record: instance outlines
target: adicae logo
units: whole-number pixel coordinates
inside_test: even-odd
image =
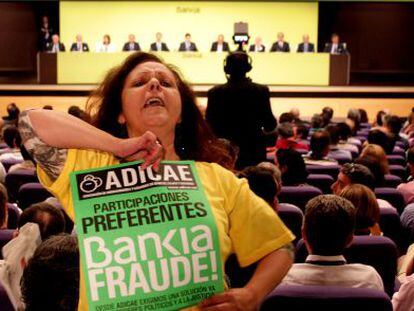
[[[88,174],[89,175],[85,175],[81,183],[80,184],[80,189],[85,193],[89,193],[93,192],[102,185],[103,182],[101,178]]]

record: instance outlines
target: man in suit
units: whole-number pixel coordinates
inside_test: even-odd
[[[303,42],[298,45],[297,51],[298,53],[302,53],[315,52],[314,45],[314,44],[309,42],[309,36],[310,35],[306,34],[304,35],[303,36]]]
[[[128,42],[125,43],[123,47],[122,51],[141,51],[140,45],[136,42],[135,35],[133,34],[129,34],[128,38]]]
[[[89,48],[87,43],[84,43],[82,39],[82,35],[80,34],[79,33],[76,37],[76,42],[71,45],[70,51],[83,52],[89,52]]]
[[[259,36],[258,35],[255,39],[255,43],[249,46],[249,52],[265,52],[265,47],[262,43],[262,38]]]
[[[157,32],[156,35],[156,42],[153,42],[150,46],[150,51],[169,51],[168,47],[167,47],[166,43],[162,42],[162,34],[159,32]]]
[[[221,33],[218,37],[217,41],[212,44],[211,48],[211,52],[228,52],[230,51],[228,43],[224,41],[224,37]]]
[[[331,37],[331,43],[328,43],[325,45],[324,52],[332,54],[348,54],[347,48],[345,43],[341,43],[340,40],[339,35],[335,33],[333,33]]]
[[[284,41],[284,36],[283,32],[279,32],[277,35],[278,40],[272,45],[270,52],[290,52],[290,48],[289,43]]]
[[[236,169],[242,169],[247,166],[257,165],[259,163],[266,160],[266,137],[265,133],[273,131],[276,126],[276,121],[271,111],[269,90],[267,86],[254,83],[250,79],[246,77],[246,73],[252,69],[250,57],[245,52],[233,52],[226,58],[224,70],[228,78],[227,84],[218,85],[208,91],[208,102],[206,112],[206,118],[216,136],[220,138],[224,138],[229,140],[240,148],[239,155],[236,165]]]
[[[185,36],[185,41],[180,44],[179,49],[180,52],[186,51],[188,52],[190,51],[197,52],[198,50],[196,46],[196,44],[191,41],[191,35],[188,33],[186,33]]]
[[[59,35],[55,34],[52,37],[52,42],[50,42],[47,46],[47,52],[54,53],[63,52],[65,51],[65,47],[64,44],[59,41]]]

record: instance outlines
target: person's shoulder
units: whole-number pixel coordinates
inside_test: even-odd
[[[204,162],[194,162],[196,163],[196,167],[199,173],[201,179],[218,180],[222,181],[223,182],[230,182],[238,179],[233,172],[216,163]]]

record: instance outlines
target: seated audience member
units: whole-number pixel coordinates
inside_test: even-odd
[[[80,107],[76,106],[72,106],[68,108],[68,113],[86,122],[91,123],[91,119],[89,115],[83,110]]]
[[[297,51],[298,53],[302,53],[315,52],[314,45],[314,44],[309,42],[309,36],[310,35],[306,34],[301,38],[303,39],[301,43],[298,46]]]
[[[41,203],[32,204],[29,208],[25,209],[21,215],[20,215],[18,227],[20,228],[27,223],[34,223],[38,224],[42,240],[47,240],[50,236],[57,235],[65,231],[65,221],[64,216],[62,211],[50,204],[45,202],[39,202]]]
[[[79,33],[76,37],[76,42],[74,42],[71,46],[70,51],[81,52],[89,52],[89,47],[87,43],[83,42],[82,35],[80,34]]]
[[[309,126],[303,123],[297,123],[294,129],[296,129],[296,139],[298,143],[303,144],[309,146],[309,142],[307,139],[309,134],[309,130],[310,130]]]
[[[224,35],[220,34],[217,39],[217,41],[212,43],[211,50],[209,51],[214,52],[230,52],[230,50],[228,42],[225,42],[224,39]]]
[[[7,126],[3,131],[3,138],[8,147],[9,148],[6,148],[0,152],[0,161],[7,160],[19,160],[23,161],[23,158],[20,152],[21,138],[18,130],[17,127],[13,126]]]
[[[257,166],[250,166],[252,167],[247,167],[240,172],[239,176],[247,179],[250,188],[256,195],[260,197],[264,200],[277,212],[278,203],[277,196],[279,190],[272,172],[265,168]]]
[[[325,44],[324,52],[326,53],[335,54],[348,54],[348,52],[345,44],[340,42],[340,39],[338,34],[334,33],[331,36],[331,42]]]
[[[24,160],[23,162],[19,163],[17,163],[11,166],[8,171],[9,173],[12,172],[20,170],[27,170],[35,172],[36,171],[36,167],[34,162],[33,160],[27,151],[23,144],[20,147],[20,152]]]
[[[404,280],[398,291],[393,295],[392,299],[393,311],[412,311],[414,304],[414,276],[413,271],[414,261],[414,257],[410,256],[408,259],[407,266],[409,268],[409,272],[404,276]],[[409,247],[412,248],[413,246]]]
[[[289,112],[286,112],[282,113],[279,117],[279,123],[293,123],[294,121],[294,117],[292,113]]]
[[[157,52],[163,51],[168,52],[169,50],[166,43],[164,42],[162,42],[162,33],[158,32],[156,34],[156,41],[152,43],[151,43],[150,47],[150,51],[159,51]]]
[[[79,297],[79,251],[76,237],[65,235],[57,235],[41,243],[30,260],[23,274],[21,289],[23,300],[26,306],[26,311],[50,310],[59,311],[73,311],[77,310]]]
[[[330,137],[328,132],[324,130],[321,130],[314,133],[311,138],[310,145],[310,151],[304,158],[306,165],[321,165],[325,166],[336,165],[339,163],[337,161],[328,157],[330,149]]]
[[[2,249],[3,259],[0,266],[0,282],[6,291],[10,301],[16,310],[24,310],[24,306],[22,303],[20,285],[22,275],[27,263],[33,255],[36,249],[41,244],[41,239],[38,225],[34,223],[28,223],[19,229],[19,234],[6,244]]]
[[[5,128],[10,125],[17,126],[20,110],[16,104],[14,103],[10,103],[7,107],[7,116],[2,116],[0,125],[1,124],[0,128]]]
[[[302,237],[309,253],[305,263],[294,264],[282,282],[282,284],[301,285],[317,285],[351,287],[360,288],[370,288],[383,290],[383,284],[380,276],[373,267],[361,264],[347,264],[346,260],[343,255],[345,248],[351,244],[353,237],[356,211],[352,203],[345,199],[334,195],[321,195],[310,200],[306,206],[302,231]]]
[[[346,163],[341,168],[336,181],[332,184],[331,188],[334,194],[339,195],[346,186],[353,184],[361,184],[366,186],[373,190],[374,185],[375,181],[374,177],[370,170],[366,167],[360,164]]]
[[[0,184],[0,230],[3,229],[7,229],[8,223],[8,212],[7,205],[8,199],[7,190],[5,186],[1,183]]]
[[[359,109],[350,109],[348,110],[347,119],[354,121],[354,133],[356,133],[360,128],[361,118],[360,114]]]
[[[278,167],[274,164],[269,162],[262,162],[257,165],[257,166],[261,168],[263,168],[272,173],[273,176],[275,180],[277,188],[277,193],[278,195],[281,190],[282,184],[282,179],[281,172]]]
[[[372,190],[365,186],[360,184],[353,184],[344,188],[340,194],[340,196],[348,200],[352,203],[356,210],[355,235],[382,235],[382,233],[379,225],[380,215],[380,210],[377,202],[376,197]]]
[[[65,46],[64,44],[60,42],[60,39],[58,34],[54,34],[52,37],[52,41],[48,43],[46,47],[46,51],[50,53],[54,53],[65,52]]]
[[[381,146],[387,155],[388,155],[392,154],[395,146],[396,141],[394,135],[385,133],[382,131],[378,129],[374,129],[369,132],[367,140],[369,144],[375,144]]]
[[[236,164],[238,157],[240,149],[239,148],[236,144],[233,143],[229,140],[222,138],[217,139],[222,142],[224,147],[225,147],[227,152],[230,157],[229,156],[229,161],[230,161],[226,167],[230,168],[233,172],[236,172]]]
[[[402,129],[402,125],[403,125],[401,120],[398,116],[394,115],[389,115],[385,117],[385,122],[384,126],[385,126],[387,132],[393,134],[396,140],[396,141],[400,141],[404,144],[404,148],[408,148],[408,140],[404,137],[402,137],[400,133]]]
[[[333,117],[334,112],[332,108],[330,107],[324,107],[321,114],[322,120],[323,121],[321,127],[326,127],[331,121]]]
[[[191,52],[189,51],[197,52],[198,50],[195,43],[191,41],[191,34],[187,33],[185,35],[185,41],[181,43],[180,44],[178,51],[183,52]]]
[[[407,120],[403,128],[403,133],[407,135],[414,131],[414,112],[411,112],[407,119]]]
[[[380,146],[375,144],[369,144],[365,146],[361,152],[360,157],[361,158],[368,156],[369,156],[373,157],[380,166],[382,175],[390,174],[388,162],[384,149]]]
[[[295,186],[306,185],[307,181],[308,172],[307,172],[304,160],[300,153],[293,149],[279,149],[276,153],[275,161],[280,170],[282,174],[282,184],[285,186]]]
[[[365,124],[369,123],[367,112],[365,109],[360,109],[362,108],[358,109],[360,114],[360,122]]]
[[[324,124],[323,118],[322,116],[318,114],[314,114],[311,119],[310,126],[309,134],[312,134],[317,131],[323,128],[323,122]]]
[[[373,123],[374,128],[378,128],[383,126],[384,122],[384,119],[387,114],[385,111],[381,110],[377,112],[374,124]]]
[[[365,186],[374,191],[376,182],[374,176],[370,170],[366,166],[359,164],[349,163],[345,163],[341,168],[336,181],[332,184],[331,188],[334,194],[339,195],[344,188],[349,185],[354,184],[361,184]],[[382,199],[376,199],[380,208],[394,208],[390,203]]]
[[[284,41],[284,34],[283,32],[279,32],[277,35],[277,41],[273,43],[272,48],[271,46],[270,52],[290,52],[290,46],[288,42]]]
[[[384,175],[382,170],[381,163],[378,162],[378,159],[370,155],[365,155],[367,156],[357,158],[354,162],[355,164],[359,164],[364,166],[368,168],[374,177],[374,184],[372,187],[376,188],[379,187],[384,187],[386,186],[385,181],[385,175]]]
[[[338,127],[334,124],[330,124],[324,129],[329,133],[330,137],[330,149],[328,155],[328,157],[335,159],[336,157],[340,157],[347,160],[347,162],[351,162],[352,160],[352,155],[350,151],[343,148],[339,145],[339,131]]]
[[[358,146],[362,144],[361,143],[358,139],[357,144],[350,143],[348,140],[351,138],[352,131],[351,133],[351,129],[345,122],[341,122],[336,124],[338,132],[339,137],[339,141],[338,145],[339,147],[350,151],[353,153],[359,153],[359,149]]]
[[[291,123],[283,122],[285,123],[280,123],[277,127],[277,132],[278,136],[276,145],[276,149],[286,149],[290,148],[297,149],[307,150],[309,149],[308,145],[298,143],[294,135],[294,129],[292,123]]]
[[[407,151],[407,165],[410,173],[410,177],[411,181],[404,183],[400,184],[397,188],[398,191],[401,192],[404,197],[405,202],[407,205],[411,203],[414,203],[414,179],[413,181],[414,173],[414,146]]]
[[[103,38],[102,42],[98,42],[95,47],[95,52],[104,52],[102,53],[111,52],[115,52],[115,47],[112,42],[111,44],[111,39],[110,35],[106,34],[103,37]]]
[[[134,34],[129,34],[128,38],[128,42],[125,43],[123,47],[122,51],[141,51],[141,49],[139,43],[136,42],[136,39]]]
[[[266,48],[265,47],[262,43],[262,38],[258,36],[258,37],[255,38],[254,43],[255,44],[250,45],[249,50],[249,52],[265,52]]]
[[[300,112],[298,108],[292,108],[290,111],[291,115],[292,113],[293,118],[293,122],[296,124],[303,123],[303,122],[300,118]]]

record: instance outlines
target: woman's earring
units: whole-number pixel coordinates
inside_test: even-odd
[[[180,159],[186,159],[186,151],[183,134],[183,131],[181,123],[178,123],[175,128],[175,132],[174,147],[176,152]]]

